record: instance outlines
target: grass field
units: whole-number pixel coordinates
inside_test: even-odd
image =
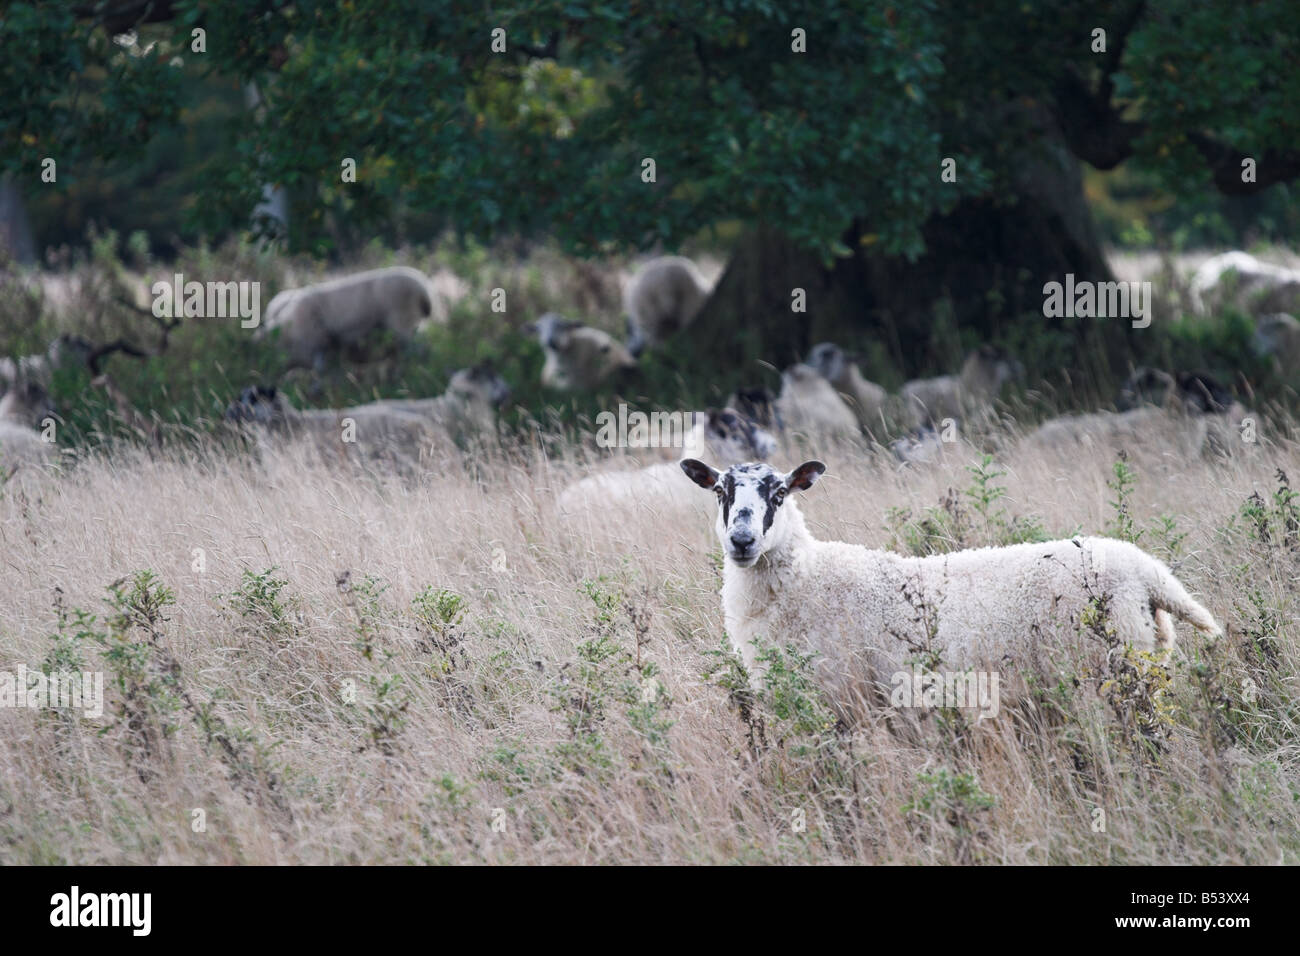
[[[752,862],[1268,863],[1300,861],[1300,757],[1296,581],[1300,566],[1300,509],[1284,481],[1300,474],[1300,449],[1271,424],[1262,443],[1225,459],[1188,461],[1134,448],[1120,481],[1108,457],[1055,459],[1018,453],[1010,431],[995,462],[958,450],[932,466],[904,470],[864,448],[818,449],[831,472],[802,502],[814,534],[914,553],[1080,532],[1125,535],[1165,560],[1229,631],[1213,643],[1180,626],[1180,648],[1167,675],[1142,665],[1070,673],[988,722],[936,710],[913,738],[892,733],[882,712],[853,727],[837,726],[795,649],[784,653],[764,696],[750,700],[727,653],[719,602],[720,552],[704,512],[664,507],[574,521],[557,513],[554,496],[583,466],[563,445],[508,445],[410,480],[326,469],[294,449],[262,463],[217,448],[90,455],[56,477],[17,474],[0,495],[0,667],[103,670],[108,706],[100,721],[63,711],[0,708],[0,863]]]

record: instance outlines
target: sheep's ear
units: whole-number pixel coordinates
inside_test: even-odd
[[[680,465],[685,474],[698,485],[706,490],[712,490],[717,484],[719,477],[719,472],[699,460],[687,458],[680,461]]]
[[[827,466],[818,460],[810,460],[800,465],[786,476],[784,486],[791,491],[808,490],[826,470]]]

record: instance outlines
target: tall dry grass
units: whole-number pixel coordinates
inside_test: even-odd
[[[88,458],[58,476],[16,476],[0,497],[0,668],[78,665],[107,672],[109,707],[102,722],[55,712],[0,708],[0,863],[719,863],[723,862],[998,863],[1295,863],[1300,856],[1295,584],[1300,554],[1276,468],[1300,480],[1300,449],[1285,443],[1228,459],[1191,462],[1134,449],[1135,485],[1117,494],[1112,459],[1003,454],[978,506],[970,450],[956,449],[935,465],[903,470],[863,449],[819,449],[831,472],[802,502],[816,535],[911,551],[981,544],[1030,535],[1126,529],[1174,569],[1230,632],[1213,644],[1185,629],[1167,693],[1150,674],[1136,685],[1063,680],[989,722],[938,711],[915,740],[891,733],[883,712],[854,728],[837,727],[797,658],[786,653],[774,693],[755,702],[744,693],[724,653],[718,554],[708,517],[661,508],[567,519],[555,512],[554,495],[581,469],[567,453],[520,447],[438,467],[416,480],[329,470],[296,451],[261,464],[219,451]]]

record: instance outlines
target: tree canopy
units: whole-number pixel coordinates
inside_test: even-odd
[[[257,84],[261,105],[231,118],[189,213],[215,232],[243,226],[267,183],[285,186],[307,215],[294,221],[294,244],[311,246],[332,210],[365,229],[408,207],[475,237],[551,234],[576,253],[661,242],[669,248],[710,225],[734,220],[773,229],[825,261],[850,253],[853,242],[915,257],[925,250],[924,224],[970,197],[999,197],[1023,173],[1048,123],[1076,156],[1104,170],[1132,158],[1175,191],[1249,193],[1300,175],[1300,28],[1289,0],[1168,0],[1164,2],[899,2],[888,0],[673,0],[653,3],[523,2],[489,8],[462,0],[85,0],[61,3],[10,3],[0,15],[0,132],[4,167],[30,196],[39,187],[43,159],[56,160],[60,183],[73,182],[89,160],[134,156],[190,119],[203,85],[182,80],[195,70],[210,83]],[[346,158],[356,160],[356,183],[340,176]],[[956,181],[940,176],[949,158]]]

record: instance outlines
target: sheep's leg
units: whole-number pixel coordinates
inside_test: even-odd
[[[1156,633],[1156,649],[1161,650],[1172,650],[1175,644],[1176,636],[1172,616],[1162,609],[1156,608],[1154,614]]]

